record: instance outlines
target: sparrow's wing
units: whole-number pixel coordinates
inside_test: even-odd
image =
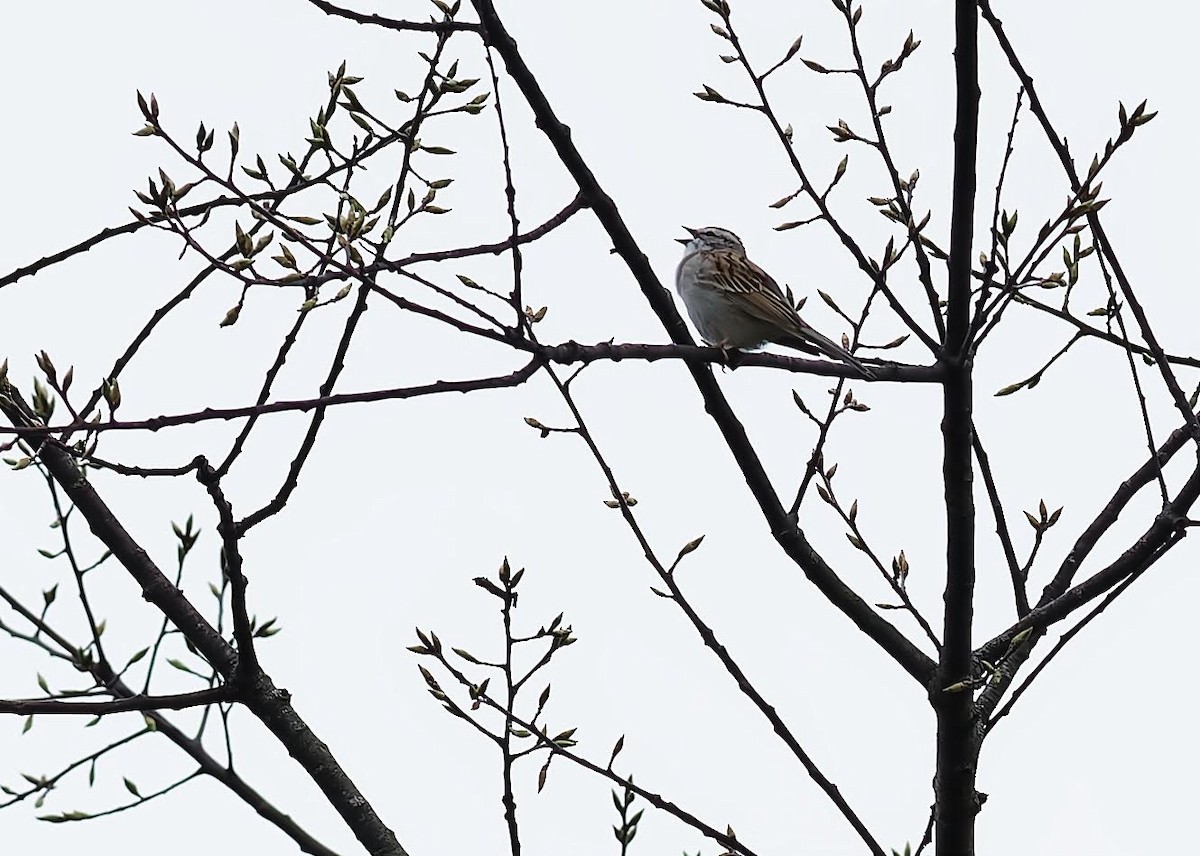
[[[770,325],[779,331],[779,335],[771,338],[775,342],[806,351],[820,353],[853,366],[869,379],[874,377],[870,370],[845,349],[815,330],[801,318],[772,277],[743,254],[726,250],[712,251],[714,275],[712,285],[724,292],[739,310]]]
[[[740,253],[727,250],[710,250],[714,273],[712,285],[724,293],[743,312],[767,323],[783,332],[801,335],[810,330],[787,301],[778,285],[769,274]]]

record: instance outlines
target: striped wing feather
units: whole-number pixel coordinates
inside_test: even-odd
[[[874,379],[874,374],[849,352],[805,323],[771,276],[741,253],[733,250],[708,250],[713,272],[708,282],[711,286],[722,291],[736,304],[739,311],[768,324],[781,333],[773,341],[806,351],[821,353],[854,366],[868,379]]]
[[[816,332],[801,319],[784,295],[779,286],[768,273],[744,256],[732,251],[718,250],[712,252],[714,266],[718,273],[716,285],[737,298],[741,311],[772,325],[781,331],[804,337],[811,336]]]
[[[717,250],[711,252],[717,275],[715,285],[730,294],[737,295],[740,308],[753,316],[786,330],[794,327],[798,317],[793,309],[786,301],[780,288],[770,275],[743,255],[731,251]]]

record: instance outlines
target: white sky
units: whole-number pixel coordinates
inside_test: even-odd
[[[254,613],[278,617],[285,632],[260,645],[264,665],[413,854],[499,852],[504,847],[495,753],[427,697],[407,647],[415,624],[484,658],[498,649],[498,616],[470,579],[493,572],[504,554],[527,569],[518,617],[530,631],[563,610],[581,640],[552,666],[551,728],[578,726],[579,751],[602,764],[619,734],[627,735],[619,769],[721,828],[728,823],[757,852],[859,853],[862,846],[671,606],[648,591],[655,578],[616,513],[604,508],[605,486],[582,445],[566,435],[540,441],[521,416],[564,425],[565,411],[545,379],[518,390],[335,409],[287,510],[244,542]],[[218,137],[237,119],[244,153],[300,152],[329,70],[346,58],[364,102],[396,117],[391,89],[417,89],[414,55],[431,41],[329,19],[304,2],[212,3],[22,4],[6,11],[0,46],[6,90],[0,274],[128,219],[131,191],[159,168],[187,180],[161,142],[130,136],[140,123],[133,91],[157,92],[164,121],[187,141],[202,118]],[[578,385],[590,424],[664,558],[701,533],[708,537],[681,574],[691,600],[886,848],[919,839],[931,798],[933,718],[921,691],[817,594],[774,545],[681,364],[593,366]],[[823,227],[773,233],[771,226],[809,213],[766,206],[796,188],[776,143],[755,115],[702,103],[689,94],[706,82],[734,99],[746,91],[699,2],[499,3],[531,67],[666,284],[673,274],[680,224],[733,227],[759,263],[804,295],[821,288],[854,305],[867,285]],[[992,796],[979,820],[980,853],[1160,853],[1191,836],[1190,796],[1197,753],[1187,620],[1200,589],[1187,541],[1066,650],[985,746],[978,787]],[[1194,353],[1197,294],[1183,253],[1195,234],[1195,94],[1189,65],[1197,15],[1188,4],[996,3],[1054,118],[1082,162],[1116,130],[1116,100],[1162,111],[1107,172],[1105,222],[1168,351]],[[1146,452],[1121,354],[1081,345],[1033,391],[997,400],[990,393],[1031,373],[1068,338],[1063,328],[1015,312],[977,361],[978,416],[1022,556],[1032,539],[1020,509],[1066,506],[1030,581],[1034,597],[1078,533]],[[38,349],[75,368],[77,389],[96,383],[151,312],[198,269],[172,239],[122,238],[0,293],[0,354],[25,386]],[[841,497],[860,499],[860,521],[884,556],[906,549],[913,597],[940,627],[941,545],[939,397],[934,387],[855,385],[873,411],[842,421],[828,452]],[[122,377],[124,419],[249,403],[297,304],[290,294],[253,294],[236,327],[217,329],[237,290],[214,278],[179,312]],[[875,67],[914,29],[924,44],[884,92],[900,171],[922,170],[919,203],[946,227],[953,103],[950,2],[867,3],[863,45]],[[93,850],[291,852],[293,845],[218,786],[203,781],[145,808],[89,824],[45,825],[28,806],[0,814],[10,852]],[[529,302],[549,305],[542,341],[667,341],[661,328],[587,212],[525,254]],[[338,390],[351,391],[508,371],[517,361],[378,303],[368,313]],[[848,83],[796,68],[781,73],[772,91],[814,175],[828,175],[847,150],[852,166],[834,207],[877,257],[888,233],[862,197],[886,194],[868,151],[834,146],[823,126],[865,116]],[[500,239],[506,233],[493,115],[429,125],[422,138],[461,152],[429,166],[459,180],[438,199],[455,212],[417,225],[403,248],[434,249]],[[610,786],[558,760],[544,794],[533,793],[538,761],[519,770],[522,831],[527,853],[612,854]],[[813,431],[791,404],[791,390],[822,406],[828,381],[748,368],[719,378],[783,495],[790,496],[810,451]],[[216,548],[208,502],[194,480],[125,480],[101,474],[95,484],[166,570],[175,555],[169,524],[195,512],[205,531],[184,589],[207,609]],[[331,847],[353,854],[357,845],[305,776],[246,714],[236,714],[238,767],[249,781]],[[62,573],[34,551],[55,544],[43,486],[32,471],[2,476],[3,585],[35,599]],[[844,65],[847,49],[830,3],[735,2],[735,24],[761,67],[804,32],[804,57]],[[136,714],[84,731],[82,721],[0,722],[0,781],[11,786],[134,726]],[[101,764],[93,790],[79,777],[59,787],[43,811],[100,810],[126,800],[122,775],[148,793],[191,768],[166,740],[151,740]],[[511,86],[505,89],[523,225],[540,223],[574,194]],[[1020,209],[1019,247],[1067,192],[1032,117],[1023,116],[1004,205]],[[306,422],[291,414],[270,419],[225,488],[240,515],[272,496]],[[980,206],[988,209],[1016,86],[984,28]],[[222,449],[233,429],[213,426],[104,439],[102,455],[144,465],[174,465]],[[114,564],[97,583],[115,662],[148,643],[158,620]],[[1011,594],[986,503],[980,503],[978,642],[1011,623]],[[815,496],[801,517],[810,539],[869,601],[888,597],[883,585]],[[313,320],[277,394],[283,398],[315,395],[348,302]],[[0,697],[36,696],[35,671],[62,688],[73,678],[18,644],[4,644]],[[634,853],[717,851],[695,833],[648,811]],[[1116,555],[1155,511],[1153,498],[1133,504],[1093,561]],[[444,284],[460,272],[503,289],[506,258],[428,268]],[[462,76],[487,77],[476,38],[456,36]],[[838,320],[815,298],[805,317],[836,339]],[[902,332],[883,312],[867,330],[877,343]],[[428,2],[381,4],[394,17],[426,16]],[[1154,386],[1158,437],[1176,425]],[[55,606],[68,630],[80,627],[66,602]],[[929,362],[913,342],[896,359]],[[1084,287],[1102,304],[1094,265]],[[911,268],[903,292],[920,309]]]

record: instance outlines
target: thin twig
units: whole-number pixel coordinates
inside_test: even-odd
[[[627,525],[670,598],[684,613],[705,644],[717,657],[726,671],[735,681],[739,689],[755,706],[770,724],[775,732],[801,764],[814,782],[839,811],[875,856],[884,856],[883,850],[843,796],[837,786],[825,776],[776,711],[753,685],[736,661],[688,601],[679,586],[673,572],[675,565],[667,567],[660,561],[627,501],[614,472],[593,438],[571,393],[550,367],[547,371],[576,422],[576,432],[583,440],[602,473]]]
[[[992,472],[989,458],[978,435],[977,429],[973,427],[972,432],[973,449],[983,478],[990,502],[996,526],[996,530],[1009,568],[1018,619],[1028,613],[1030,609],[1026,585],[1027,577],[1019,566],[1011,536],[1007,525],[1002,502]]]

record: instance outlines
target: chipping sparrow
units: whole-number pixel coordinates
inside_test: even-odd
[[[718,227],[684,228],[692,237],[676,239],[685,245],[684,255],[676,270],[676,286],[691,319],[705,342],[723,349],[753,348],[771,342],[814,354],[822,354],[851,365],[866,379],[874,379],[872,372],[846,350],[816,331],[802,320],[771,276],[747,258],[744,246],[738,236],[726,229]]]

